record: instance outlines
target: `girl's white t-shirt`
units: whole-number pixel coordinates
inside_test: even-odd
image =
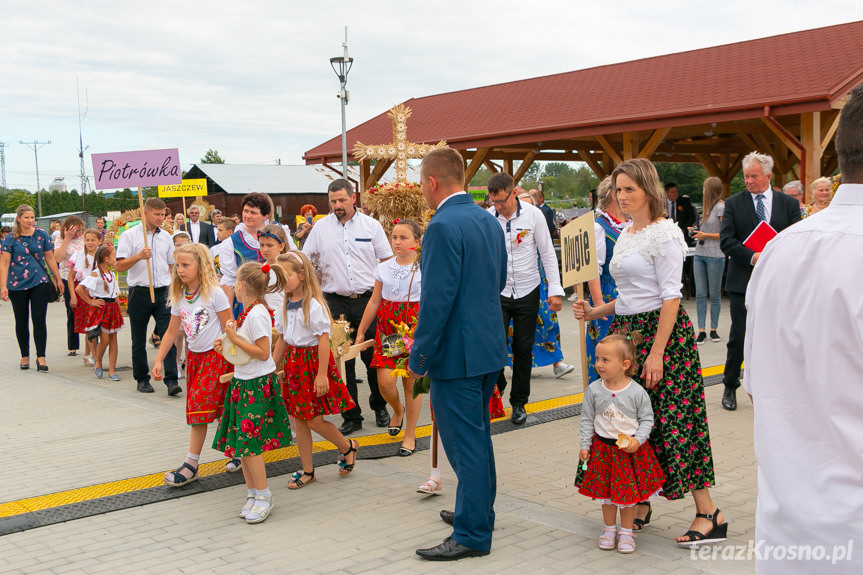
[[[85,250],[81,250],[74,253],[69,260],[69,264],[74,271],[74,281],[80,283],[85,276],[89,275],[92,270],[93,262],[93,256],[87,255]]]
[[[182,296],[179,302],[171,306],[171,315],[179,317],[181,332],[186,338],[188,350],[195,353],[204,353],[213,349],[213,342],[223,334],[218,316],[219,312],[231,309],[230,302],[222,289],[218,286],[214,286],[209,295],[209,301],[204,302],[200,298],[191,304]]]
[[[419,302],[421,293],[421,272],[419,268],[414,269],[412,265],[402,266],[397,263],[395,257],[377,265],[374,271],[374,279],[382,283],[382,299],[394,302]],[[410,297],[408,300],[408,290],[410,286]]]
[[[242,326],[237,330],[238,334],[245,336],[252,343],[263,337],[267,337],[268,349],[272,344],[272,320],[270,314],[263,305],[258,304],[251,309],[245,319]],[[275,372],[276,366],[270,352],[266,361],[253,359],[244,365],[235,365],[234,370],[234,377],[238,379],[247,380],[258,378]],[[230,341],[226,339],[226,344],[230,346]]]
[[[323,307],[317,299],[311,298],[309,309],[309,325],[306,324],[301,301],[295,303],[288,301],[289,309],[277,312],[276,329],[287,344],[296,347],[305,347],[318,346],[318,337],[324,333],[329,333],[331,321],[329,315],[324,311]]]
[[[107,274],[103,274],[99,269],[95,270],[96,275],[89,274],[81,281],[79,285],[83,285],[87,290],[91,298],[117,298],[119,290],[116,274],[112,271]]]

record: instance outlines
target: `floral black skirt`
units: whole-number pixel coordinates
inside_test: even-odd
[[[655,418],[649,441],[666,477],[662,495],[671,500],[683,498],[688,491],[709,487],[715,484],[715,478],[705,402],[703,381],[695,336],[690,319],[681,306],[665,350],[662,380],[653,390],[645,388],[651,400]],[[659,321],[660,310],[616,317],[608,333],[638,331],[645,339],[636,349],[639,371],[633,379],[643,385],[641,369],[654,341]]]

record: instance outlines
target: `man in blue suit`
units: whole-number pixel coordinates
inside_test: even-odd
[[[505,286],[507,256],[501,227],[490,214],[478,207],[464,189],[464,164],[460,153],[448,148],[433,150],[423,159],[421,170],[422,192],[429,206],[436,211],[423,238],[421,266],[425,271],[414,343],[410,354],[409,367],[414,374],[426,374],[431,378],[430,395],[438,428],[446,453],[458,479],[454,512],[442,511],[441,518],[454,526],[453,534],[436,547],[416,550],[417,555],[428,560],[446,561],[489,554],[495,517],[493,508],[496,492],[496,472],[490,432],[489,405],[498,374],[507,360],[499,293]]]

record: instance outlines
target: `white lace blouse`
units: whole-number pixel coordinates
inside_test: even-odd
[[[626,227],[619,236],[611,262],[610,271],[617,285],[618,295],[615,306],[615,315],[631,315],[659,309],[665,300],[681,298],[682,292],[682,273],[686,250],[686,246],[681,229],[671,220],[663,219],[635,233],[630,233],[630,226]]]

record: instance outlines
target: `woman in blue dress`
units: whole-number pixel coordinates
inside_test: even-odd
[[[594,227],[596,236],[597,260],[600,267],[600,278],[588,282],[591,305],[596,306],[609,302],[617,298],[617,289],[610,272],[609,264],[613,255],[615,245],[625,222],[616,199],[611,178],[607,176],[597,188],[597,206]],[[586,330],[585,345],[588,361],[588,380],[585,385],[599,378],[594,368],[595,362],[595,351],[597,343],[607,335],[614,316],[610,316],[589,322]]]

